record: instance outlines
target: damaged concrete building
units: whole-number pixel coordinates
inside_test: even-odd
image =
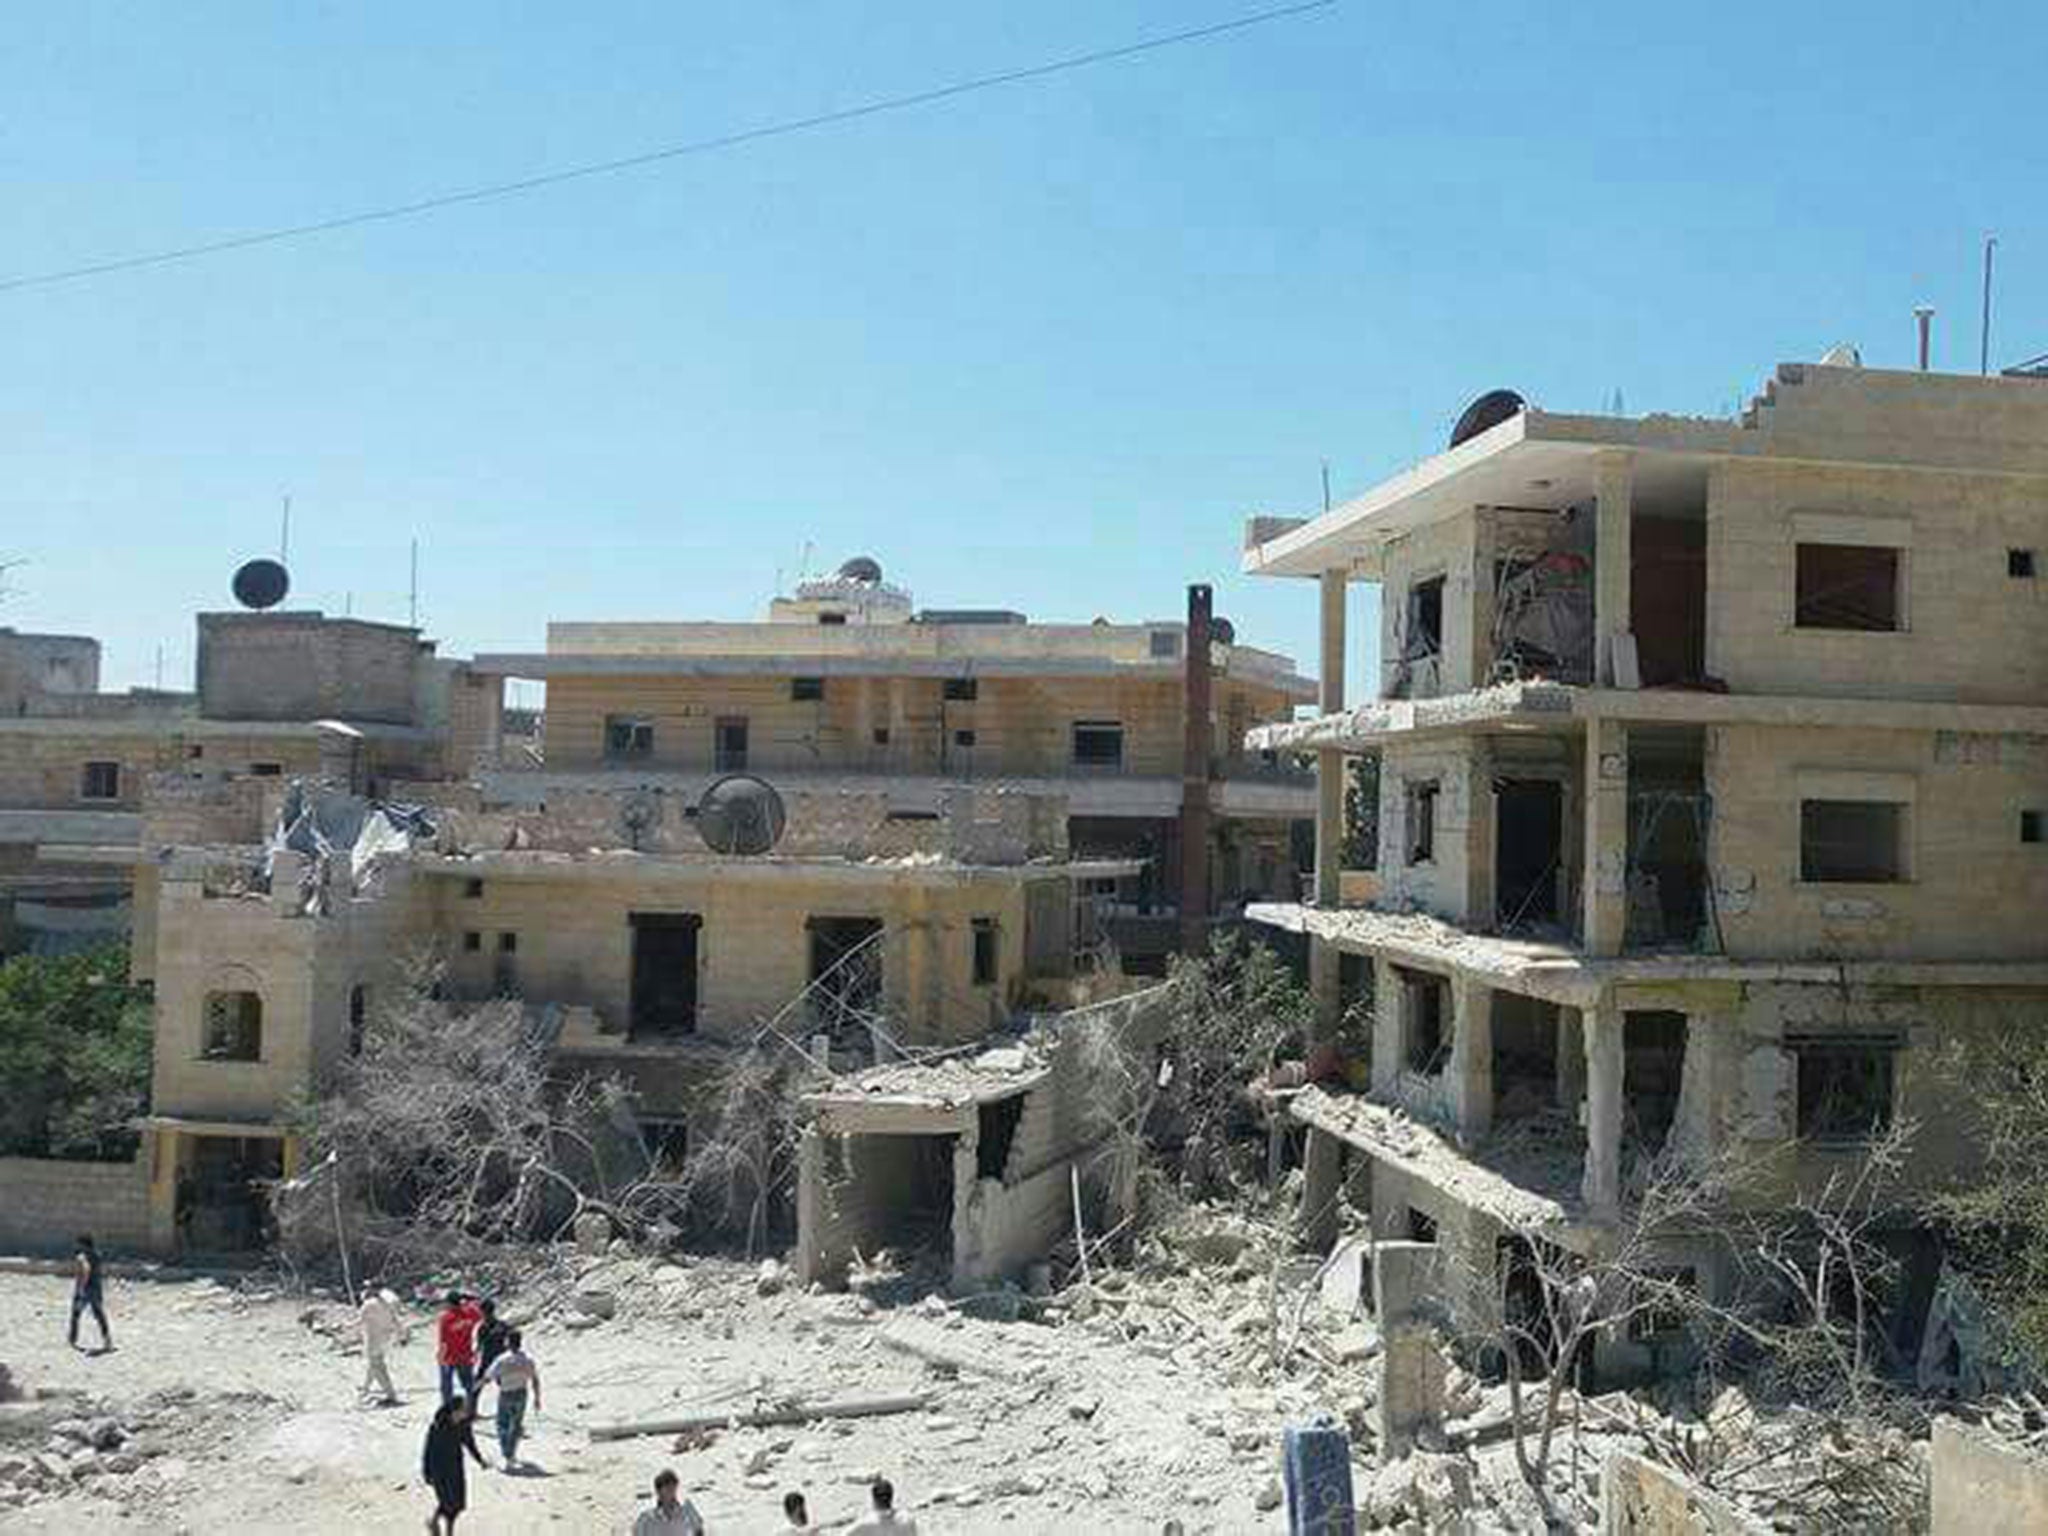
[[[305,611],[278,610],[198,614],[195,691],[100,691],[101,647],[93,638],[0,631],[0,956],[24,950],[54,952],[124,935],[135,920],[146,924],[153,887],[136,873],[145,789],[155,781],[166,795],[206,796],[237,780],[314,775],[370,793],[393,778],[419,779],[461,773],[497,752],[501,695],[495,683],[444,657],[413,628]]]
[[[545,765],[489,780],[493,793],[536,800],[566,791],[634,787],[690,796],[722,772],[760,772],[787,789],[884,793],[898,816],[932,815],[947,785],[998,783],[1067,800],[1067,840],[1079,857],[1129,860],[1137,871],[1115,888],[1115,938],[1127,969],[1158,972],[1183,938],[1182,912],[1192,902],[1203,921],[1255,899],[1298,896],[1315,796],[1310,775],[1285,758],[1245,748],[1248,729],[1287,719],[1316,693],[1289,658],[1240,644],[1225,619],[1194,615],[1212,643],[1191,645],[1189,622],[1044,624],[1008,610],[920,609],[865,556],[774,600],[765,623],[551,623],[545,653],[484,655],[480,670],[546,683]],[[1208,850],[1202,861],[1183,857],[1191,842]]]
[[[1826,1178],[1898,1121],[1917,1121],[1911,1176],[1921,1187],[1969,1164],[1974,1147],[1940,1063],[1945,1046],[2041,1025],[2048,987],[2048,387],[2041,382],[1788,363],[1738,420],[1577,416],[1532,409],[1505,391],[1477,403],[1445,451],[1312,520],[1253,519],[1243,561],[1248,573],[1318,582],[1323,623],[1320,714],[1249,733],[1255,749],[1315,752],[1321,778],[1313,901],[1254,906],[1254,919],[1310,936],[1313,986],[1324,1017],[1370,1012],[1369,1092],[1309,1088],[1291,1106],[1308,1129],[1306,1209],[1323,1225],[1346,1172],[1378,1238],[1444,1243],[1500,1289],[1539,1240],[1588,1253],[1623,1219],[1653,1155],[1743,1150],[1771,1166],[1780,1191]],[[1344,879],[1342,828],[1347,753],[1379,755],[1378,869]],[[1353,581],[1380,588],[1380,673],[1363,704],[1345,698],[1346,592]],[[1673,1258],[1706,1291],[1726,1281],[1711,1243]],[[1928,1247],[1903,1230],[1898,1243],[1924,1303]],[[1612,1341],[1616,1367],[1649,1358],[1656,1340]]]

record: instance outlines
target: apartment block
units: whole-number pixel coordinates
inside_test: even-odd
[[[2048,977],[2048,383],[1787,363],[1738,420],[1551,414],[1508,397],[1482,399],[1447,450],[1313,520],[1254,519],[1244,569],[1318,583],[1325,659],[1318,717],[1250,732],[1253,748],[1316,753],[1321,787],[1313,900],[1254,906],[1254,918],[1311,937],[1312,978],[1325,1017],[1370,1004],[1370,1091],[1310,1090],[1293,1107],[1310,1130],[1311,1210],[1350,1172],[1378,1236],[1455,1243],[1497,1299],[1530,1237],[1589,1252],[1617,1227],[1658,1155],[1745,1154],[1772,1171],[1762,1199],[1854,1166],[1873,1136],[1914,1121],[1912,1184],[1924,1189],[1971,1161],[1969,1114],[1942,1065],[1950,1046],[2042,1025]],[[1341,789],[1348,753],[1379,754],[1378,863],[1370,881],[1344,881]],[[1358,702],[1344,695],[1346,592],[1355,581],[1379,588],[1380,669]],[[1722,1258],[1707,1244],[1676,1258],[1704,1288],[1723,1285]],[[1926,1246],[1902,1229],[1901,1252],[1924,1263]]]

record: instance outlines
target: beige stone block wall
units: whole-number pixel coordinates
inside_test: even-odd
[[[2048,844],[2020,842],[2020,810],[2048,808],[2048,740],[2021,736],[1743,726],[1709,729],[1706,773],[1715,808],[1710,853],[1717,906],[1729,954],[1744,959],[1887,957],[1959,960],[2010,960],[2048,957]],[[1804,884],[1799,879],[1801,785],[1822,792],[1856,776],[1912,798],[1906,819],[1909,879],[1899,884]]]
[[[90,1233],[102,1250],[139,1251],[149,1247],[148,1178],[144,1162],[110,1163],[9,1157],[0,1161],[0,1252],[69,1254],[77,1234]]]
[[[1409,589],[1413,584],[1440,576],[1445,578],[1442,624],[1442,652],[1435,668],[1412,669],[1408,698],[1438,697],[1469,690],[1484,680],[1475,677],[1481,604],[1474,595],[1491,596],[1491,573],[1478,570],[1483,541],[1479,519],[1469,515],[1436,522],[1395,540],[1386,550],[1380,609],[1380,676],[1375,693],[1384,696],[1389,692],[1404,645]]]
[[[1707,670],[1739,692],[2041,704],[2048,699],[2048,498],[2038,480],[1860,466],[1790,464],[1759,461],[1719,464],[1710,478],[1707,552]],[[1870,541],[1903,544],[1904,632],[1857,633],[1794,627],[1795,556],[1800,520],[1867,520]],[[2008,575],[2008,549],[2034,550],[2041,576],[2024,580]]]
[[[1476,876],[1491,868],[1493,796],[1484,767],[1488,754],[1484,740],[1477,737],[1385,747],[1380,769],[1379,876],[1381,905],[1417,908],[1452,922],[1485,922],[1493,915],[1474,903]],[[1438,786],[1434,812],[1433,859],[1411,864],[1411,786],[1434,780]]]
[[[1931,1536],[2029,1536],[2048,1529],[2048,1460],[2010,1444],[2000,1442],[1982,1430],[1948,1417],[1935,1422],[1931,1448]]]

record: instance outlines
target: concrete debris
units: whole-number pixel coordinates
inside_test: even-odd
[[[586,1211],[577,1216],[573,1227],[574,1239],[580,1254],[593,1257],[605,1254],[612,1235],[612,1223],[603,1212]]]
[[[770,1258],[762,1261],[756,1273],[756,1292],[763,1297],[772,1296],[783,1290],[788,1280],[788,1272],[778,1260]]]

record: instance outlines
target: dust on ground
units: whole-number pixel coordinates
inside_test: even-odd
[[[1229,1329],[1195,1317],[1162,1331],[1119,1319],[1113,1305],[1084,1320],[1050,1309],[1035,1320],[982,1316],[929,1295],[892,1305],[861,1295],[806,1293],[734,1260],[633,1255],[596,1259],[578,1282],[615,1298],[611,1319],[587,1317],[567,1294],[501,1300],[542,1369],[545,1411],[530,1414],[521,1473],[500,1471],[487,1394],[477,1436],[493,1470],[471,1470],[469,1528],[490,1532],[628,1530],[656,1470],[671,1465],[714,1532],[774,1531],[785,1489],[805,1490],[814,1520],[838,1528],[867,1513],[867,1481],[886,1473],[924,1532],[1159,1531],[1170,1517],[1193,1531],[1277,1531],[1279,1430],[1313,1407],[1300,1385],[1218,1365],[1246,1347]],[[431,1307],[410,1304],[411,1341],[391,1356],[401,1407],[359,1406],[362,1362],[349,1307],[340,1301],[287,1295],[253,1281],[112,1279],[107,1302],[117,1350],[91,1356],[66,1346],[67,1279],[7,1273],[0,1276],[0,1354],[28,1400],[0,1406],[0,1531],[338,1531],[419,1529],[429,1502],[418,1473],[421,1438],[437,1399]],[[798,1395],[813,1401],[929,1392],[923,1412],[775,1428],[723,1428],[699,1448],[673,1449],[674,1435],[594,1442],[590,1426],[705,1411],[734,1412]],[[1182,1313],[1241,1303],[1228,1285],[1191,1279]],[[957,1360],[941,1365],[891,1345],[900,1339]]]

